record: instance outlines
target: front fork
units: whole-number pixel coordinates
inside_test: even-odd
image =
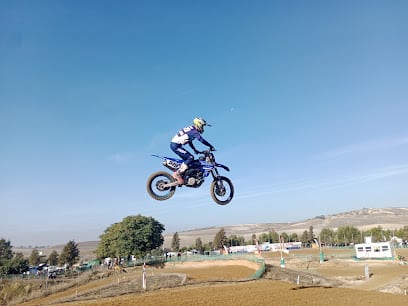
[[[214,167],[211,171],[212,176],[214,181],[216,181],[220,182],[219,178],[220,176],[217,168]]]
[[[223,184],[223,182],[220,178],[220,176],[217,168],[214,167],[214,168],[211,172],[213,179],[213,180],[217,182],[216,185],[215,189],[215,193],[220,196],[226,195],[225,194],[225,188]]]

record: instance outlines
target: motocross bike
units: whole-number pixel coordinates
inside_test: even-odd
[[[163,171],[153,173],[147,180],[147,192],[153,199],[161,201],[166,200],[172,197],[176,191],[176,187],[181,187],[183,186],[197,188],[201,186],[207,177],[211,174],[213,179],[211,184],[210,191],[213,200],[220,205],[226,205],[232,200],[234,193],[234,188],[230,179],[219,174],[218,168],[222,168],[229,172],[229,169],[227,166],[217,163],[213,153],[209,149],[200,153],[200,157],[192,162],[187,170],[183,174],[183,179],[184,183],[180,184],[170,173]],[[163,160],[162,164],[173,172],[178,170],[184,160],[164,156],[152,155]]]

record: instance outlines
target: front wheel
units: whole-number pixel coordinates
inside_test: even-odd
[[[151,174],[147,181],[147,191],[150,196],[154,199],[160,201],[166,200],[172,197],[176,190],[176,186],[168,187],[164,187],[166,184],[174,182],[174,179],[170,173],[162,171]]]
[[[212,198],[217,204],[221,205],[225,205],[229,203],[232,199],[234,194],[234,188],[232,183],[230,179],[226,177],[222,176],[221,176],[217,178],[211,183],[211,190],[210,190]]]

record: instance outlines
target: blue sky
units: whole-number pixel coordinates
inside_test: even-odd
[[[75,241],[97,240],[107,227],[129,215],[151,216],[166,226],[166,233],[196,228],[247,223],[299,221],[323,214],[332,214],[367,207],[406,207],[408,203],[408,100],[408,43],[406,36],[408,26],[407,1],[92,1],[0,1],[0,8],[0,237],[11,240],[12,245],[50,245]],[[172,199],[164,202],[153,201],[146,192],[146,179],[152,172],[166,169],[151,154],[175,155],[168,149],[171,137],[196,116],[201,116],[214,126],[207,128],[203,136],[217,148],[216,160],[229,166],[232,172],[221,172],[233,180],[236,195],[228,206],[219,206],[211,201],[208,181],[198,189],[180,188]]]

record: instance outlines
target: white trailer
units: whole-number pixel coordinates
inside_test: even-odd
[[[358,244],[355,245],[356,257],[359,259],[392,259],[393,257],[393,250],[392,246],[390,242],[377,242],[373,243],[369,241],[366,240],[366,243]]]

